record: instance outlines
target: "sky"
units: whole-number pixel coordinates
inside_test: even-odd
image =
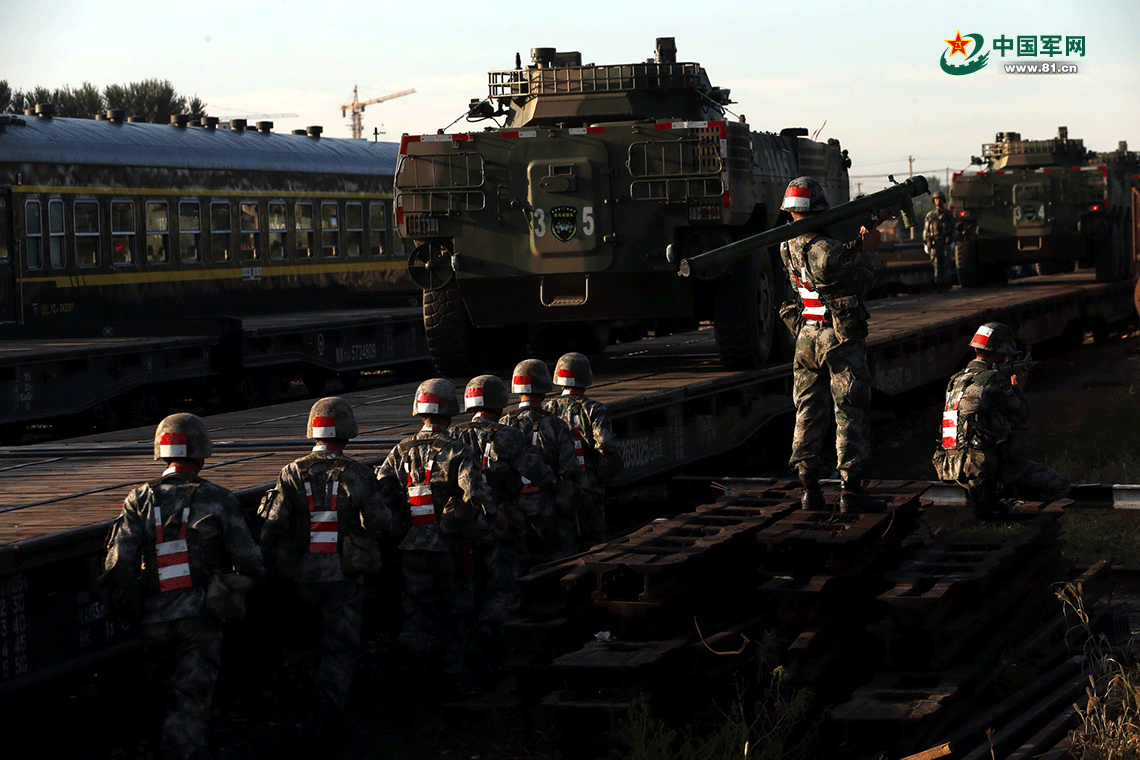
[[[261,0],[144,4],[131,0],[0,0],[6,43],[0,47],[0,75],[13,89],[118,84],[154,78],[169,80],[180,94],[199,96],[212,116],[272,120],[281,131],[321,124],[327,137],[351,137],[351,124],[339,107],[352,101],[354,85],[362,101],[413,88],[417,92],[365,108],[364,135],[395,142],[402,133],[430,134],[460,118],[450,132],[484,128],[461,120],[469,100],[487,96],[487,71],[513,69],[516,51],[527,64],[534,46],[581,51],[583,61],[604,64],[633,63],[653,57],[655,37],[674,36],[680,61],[702,63],[714,85],[731,89],[734,114],[744,114],[753,130],[777,132],[784,127],[806,127],[822,139],[837,138],[852,156],[852,190],[874,191],[886,184],[885,173],[938,175],[963,169],[999,131],[1017,131],[1026,139],[1053,138],[1061,125],[1094,150],[1114,150],[1121,139],[1140,151],[1140,3],[1136,0],[1065,1],[861,2],[850,0],[750,0],[716,3],[674,0],[586,0],[500,4],[448,0],[414,3],[385,0]],[[1020,56],[993,50],[994,39],[1033,39],[1040,47],[1047,36],[1084,37],[1084,54]],[[1076,74],[1009,74],[1002,64],[1028,60],[1077,66]],[[974,64],[988,51],[986,66],[966,75],[947,75],[939,63]],[[949,54],[957,34],[968,41],[964,53]]]

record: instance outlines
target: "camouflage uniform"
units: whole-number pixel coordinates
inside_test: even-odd
[[[491,627],[497,631],[509,619],[509,609],[518,599],[517,583],[519,568],[517,543],[525,530],[525,519],[518,505],[523,477],[540,488],[554,487],[555,479],[552,469],[541,460],[522,433],[514,427],[503,425],[486,412],[476,412],[472,420],[450,429],[452,437],[468,445],[479,459],[488,490],[499,514],[506,521],[506,528],[499,532],[497,547],[493,553],[486,553],[487,595],[478,615],[478,625]]]
[[[398,530],[405,535],[399,546],[402,554],[404,586],[402,603],[406,618],[398,640],[412,654],[441,658],[441,673],[455,677],[462,670],[474,605],[474,545],[486,538],[491,529],[483,515],[494,519],[494,503],[489,494],[471,448],[462,442],[452,439],[444,428],[427,426],[395,447],[376,471],[382,493],[395,508]],[[423,486],[430,486],[430,505],[420,508],[418,516],[411,501],[423,498]]]
[[[950,248],[954,235],[953,217],[948,209],[936,207],[926,214],[923,235],[925,247],[933,266],[935,285],[940,290],[948,288],[953,280],[953,264],[950,257]]]
[[[527,567],[555,560],[578,553],[578,530],[574,514],[578,505],[578,491],[582,475],[575,453],[572,434],[568,426],[558,417],[542,408],[538,402],[521,402],[515,412],[503,416],[501,423],[518,428],[537,450],[540,457],[554,472],[558,484],[548,487],[539,487],[534,484],[525,485],[519,499],[519,505],[526,522]]]
[[[346,542],[351,543],[348,554],[371,541],[378,557],[377,537],[391,530],[392,517],[381,494],[372,469],[342,453],[340,445],[319,443],[311,453],[283,467],[275,486],[263,500],[258,514],[264,521],[260,539],[265,555],[282,577],[295,580],[298,600],[320,618],[314,684],[318,711],[339,711],[344,707],[360,647],[362,626],[363,578],[349,558],[348,573],[345,569]],[[329,535],[315,532],[310,514],[335,510],[336,523]]]
[[[163,726],[160,751],[163,758],[191,758],[199,753],[203,745],[206,720],[219,667],[223,621],[207,605],[207,589],[216,577],[228,573],[231,565],[249,579],[263,574],[262,555],[253,541],[233,493],[196,475],[192,467],[171,465],[157,482],[140,486],[129,493],[109,536],[104,564],[104,582],[110,587],[112,599],[130,597],[141,601],[143,642],[148,679],[155,683],[165,683],[166,718]],[[160,572],[158,544],[164,545]],[[162,527],[155,526],[158,515]]]
[[[961,484],[967,488],[968,500],[979,516],[992,517],[998,508],[997,499],[1001,485],[1015,498],[1031,500],[1051,500],[1061,498],[1068,493],[1069,483],[1064,477],[1047,466],[1013,455],[1010,450],[1013,426],[1025,423],[1029,415],[1028,402],[1023,390],[1011,384],[1009,377],[981,359],[975,359],[951,379],[947,389],[943,420],[941,448],[934,454],[935,469],[942,480]]]
[[[581,487],[584,499],[578,515],[581,534],[578,548],[583,551],[605,541],[607,531],[605,515],[606,496],[604,482],[623,467],[621,457],[605,405],[588,397],[579,388],[565,388],[561,396],[545,401],[544,408],[567,423],[571,430],[573,441],[582,443],[582,453],[578,458],[582,472]]]
[[[857,244],[853,248],[814,232],[781,244],[781,256],[793,288],[800,294],[802,312],[795,350],[793,399],[796,409],[796,420],[790,464],[802,473],[818,478],[828,473],[821,453],[833,414],[836,427],[837,466],[845,480],[858,478],[869,453],[869,440],[864,418],[871,399],[871,377],[866,356],[867,314],[862,299],[874,282],[873,260]]]

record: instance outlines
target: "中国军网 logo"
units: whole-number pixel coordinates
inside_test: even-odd
[[[941,69],[948,74],[958,76],[973,73],[985,67],[990,53],[981,53],[984,43],[983,36],[975,33],[967,34],[964,38],[959,30],[953,39],[944,40],[948,46],[943,52],[940,61]],[[961,55],[962,59],[955,59],[957,55]]]

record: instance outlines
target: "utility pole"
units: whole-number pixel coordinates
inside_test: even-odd
[[[383,96],[365,101],[359,101],[358,94],[358,88],[354,85],[354,94],[352,103],[340,106],[344,117],[347,111],[352,110],[352,133],[353,139],[363,139],[362,114],[366,106],[382,102],[414,93],[414,88]]]
[[[909,176],[913,178],[913,170],[914,156],[908,156],[909,172]]]

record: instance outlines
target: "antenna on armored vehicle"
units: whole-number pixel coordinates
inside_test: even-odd
[[[360,102],[358,96],[358,87],[354,86],[353,102],[341,106],[343,118],[348,110],[352,111],[352,139],[363,139],[362,114],[366,106],[375,104],[414,93],[414,88]]]

